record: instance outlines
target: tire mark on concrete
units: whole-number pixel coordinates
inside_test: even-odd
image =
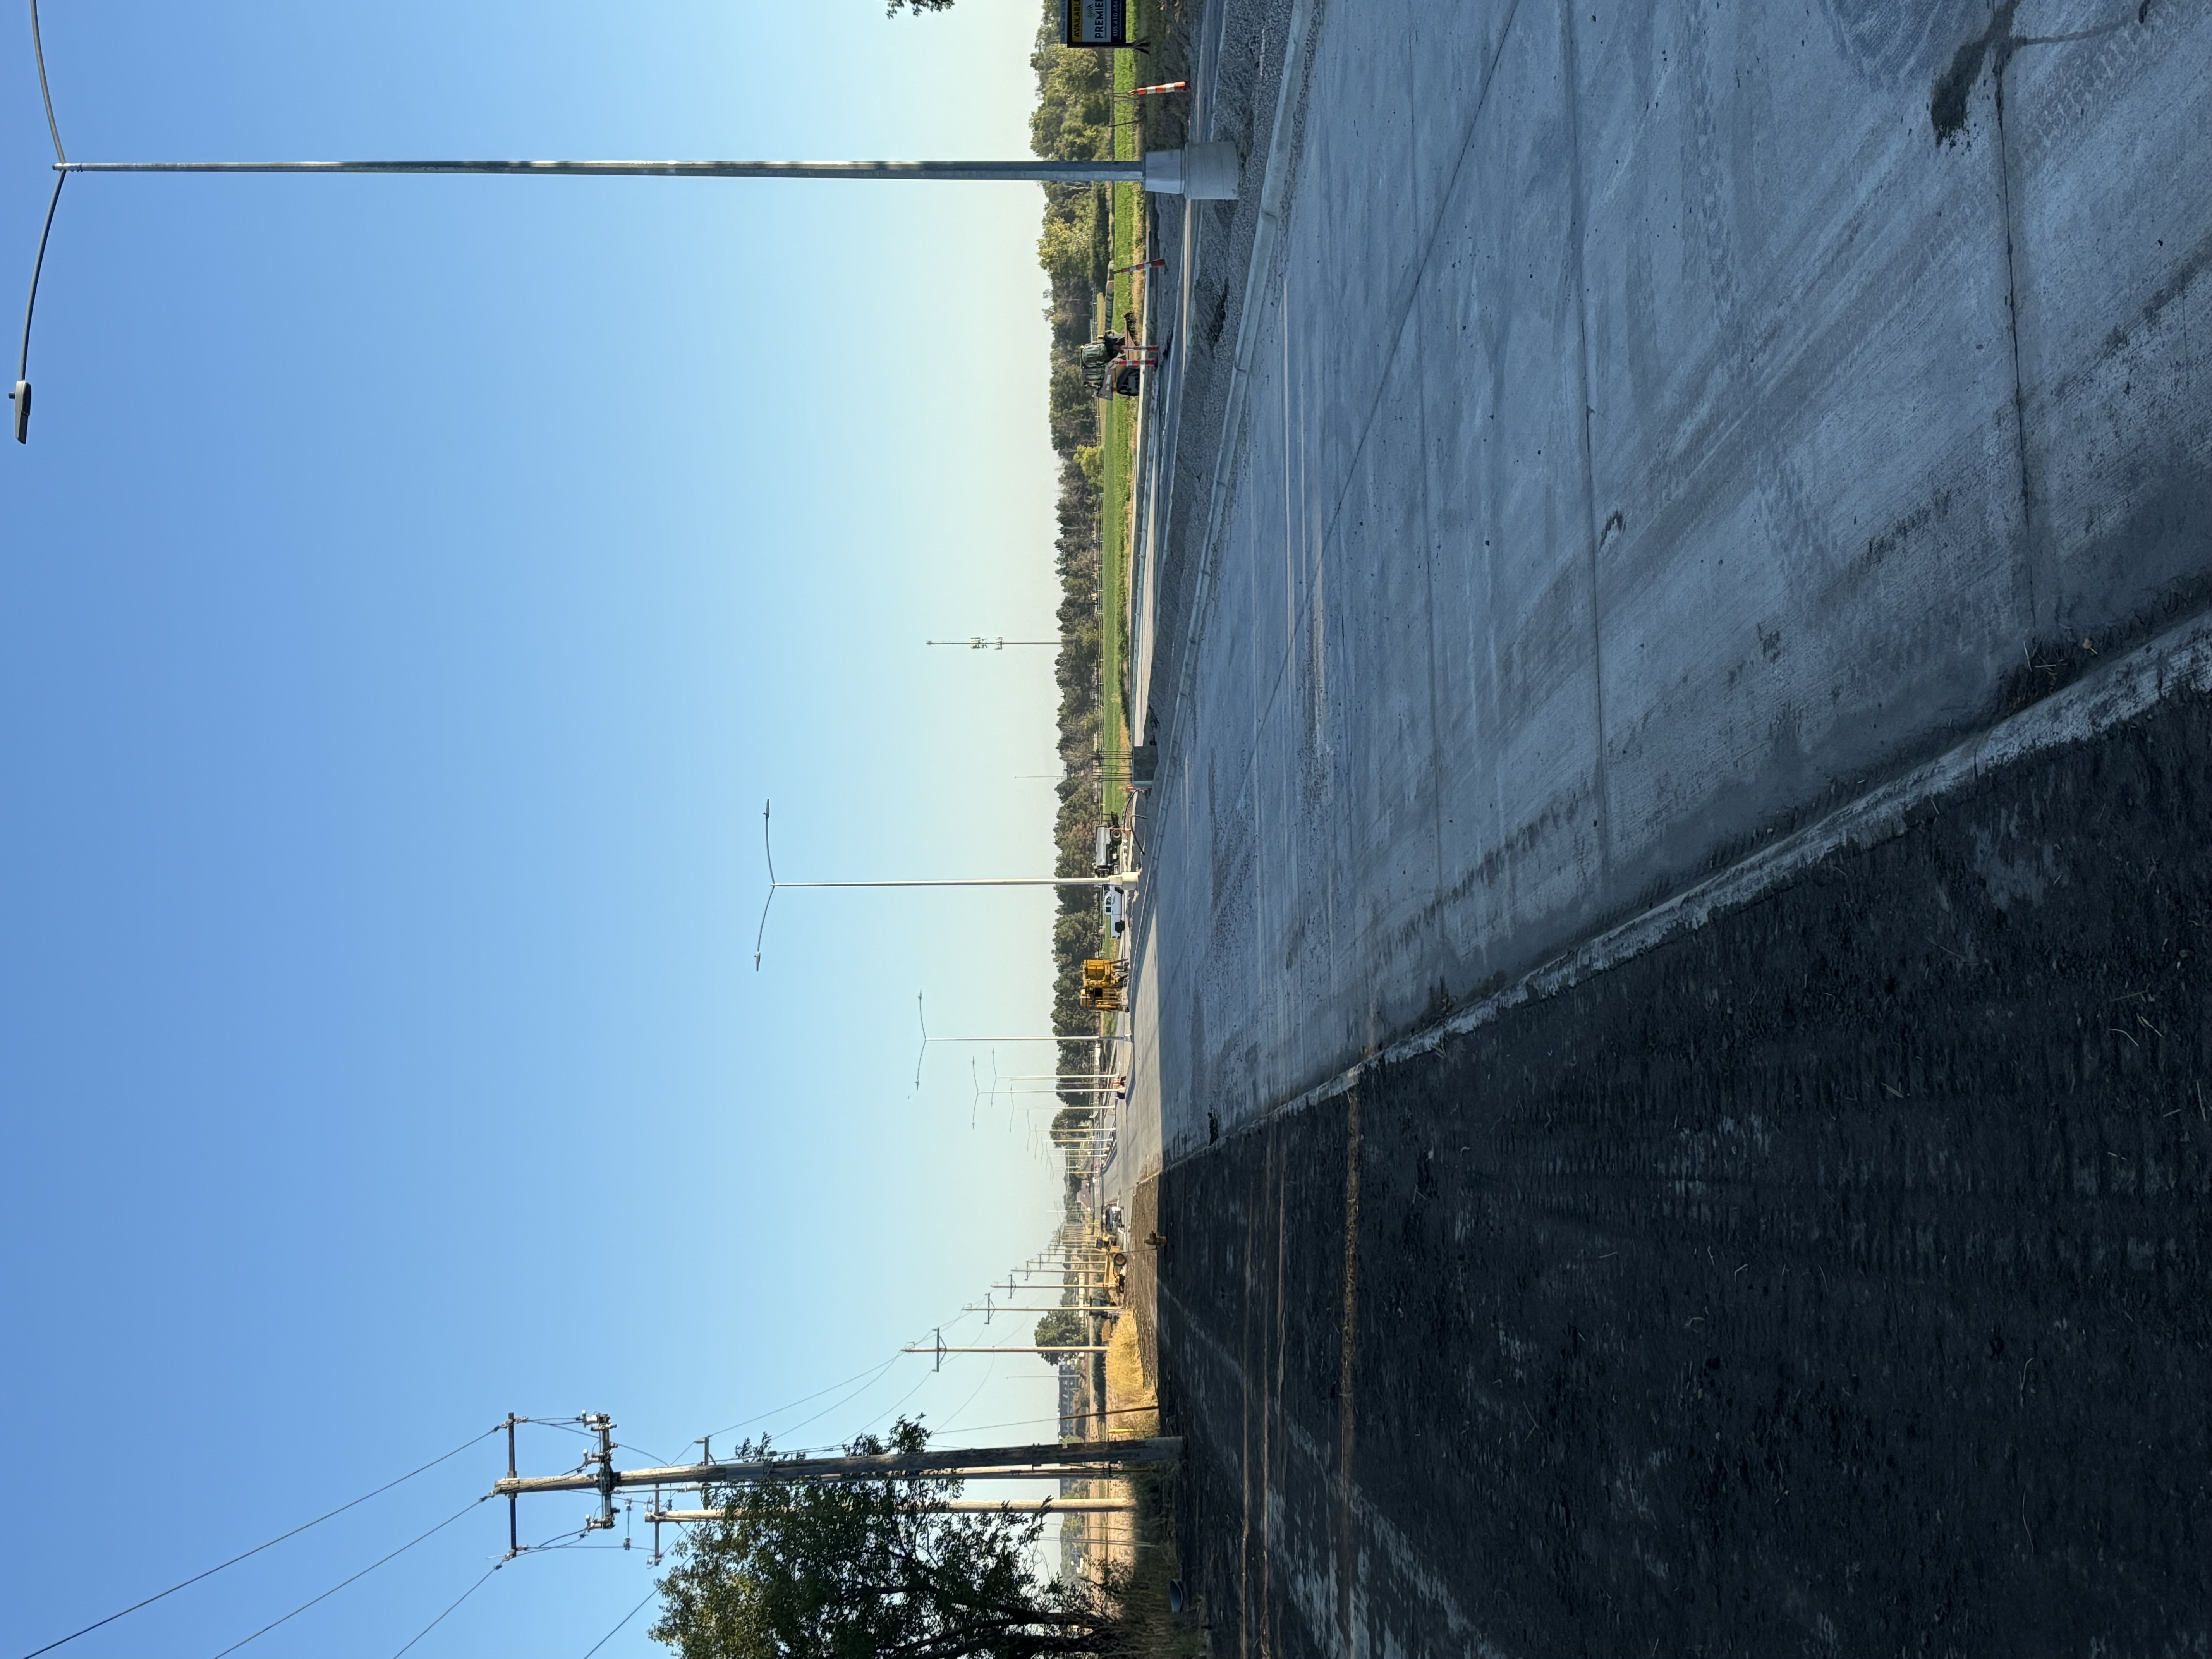
[[[1349,458],[1346,478],[1321,524],[1316,566],[1332,541],[1346,501],[1358,480],[1359,465],[1381,412],[1398,352],[1406,348],[1422,284],[1462,173],[1474,147],[1494,79],[1518,15],[1519,0],[1512,0],[1484,76],[1461,149],[1410,274],[1404,298],[1395,307],[1398,321],[1392,354],[1385,362],[1357,445]],[[1213,562],[1209,552],[1218,537],[1210,529],[1200,546],[1200,598],[1194,602],[1183,681],[1176,706],[1178,711],[1194,698],[1196,648],[1219,580],[1207,578]],[[1230,492],[1211,523],[1222,522],[1239,502],[1251,459],[1246,432],[1242,429],[1224,438],[1240,446],[1231,465]],[[1255,729],[1263,728],[1282,694],[1291,665],[1287,653],[1264,700],[1258,704]],[[1239,801],[1254,783],[1260,762],[1258,744],[1251,746],[1238,793]],[[1317,600],[1321,578],[1318,568],[1300,616],[1301,627]],[[1277,327],[1287,327],[1284,308],[1276,310]],[[1438,884],[1441,887],[1441,846],[1438,842]],[[1282,213],[1286,222],[1291,205],[1286,202]],[[1284,307],[1288,307],[1285,278]]]
[[[1585,489],[1593,719],[1595,735],[1592,786],[1595,799],[1601,881],[1609,890],[1613,860],[1603,673],[1603,648],[1598,559],[1602,532],[1599,526],[1590,422],[1594,400],[1589,331],[1589,297],[1584,269],[1587,202],[1581,142],[1581,94],[1576,0],[1561,0],[1563,23],[1562,46],[1570,167],[1567,185],[1572,220],[1570,232],[1571,271],[1580,356],[1580,386],[1584,408],[1576,426],[1580,436],[1582,475]]]
[[[1426,397],[1417,394],[1414,402],[1419,453],[1424,457],[1419,479],[1430,728],[1430,789],[1433,869],[1429,913],[1436,921],[1439,939],[1443,939],[1444,860],[1443,843],[1443,792],[1440,781],[1450,774],[1444,747],[1437,685],[1437,606],[1434,575],[1438,550],[1435,509],[1426,459],[1430,454]]]
[[[2006,323],[2012,371],[2012,398],[2022,530],[2021,576],[2026,599],[2025,631],[2029,639],[2043,636],[2056,622],[2058,585],[2055,558],[2046,524],[2037,510],[2037,492],[2030,454],[2026,386],[2022,365],[2019,309],[2019,229],[2013,191],[2011,146],[2005,121],[2004,70],[2009,56],[2010,21],[2017,0],[2007,0],[1991,20],[1990,31],[1972,51],[1972,70],[1978,72],[1980,52],[1986,49],[1991,36],[2002,31],[2005,37],[1994,80],[1996,168],[2005,236]],[[1964,121],[1965,91],[1959,91],[1959,121]],[[1970,47],[1960,47],[1960,58],[1967,58]]]

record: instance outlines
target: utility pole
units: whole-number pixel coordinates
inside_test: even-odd
[[[932,1346],[908,1346],[900,1350],[903,1353],[935,1355],[936,1364],[933,1369],[941,1370],[942,1358],[947,1354],[967,1353],[1011,1353],[1053,1354],[1068,1352],[1105,1352],[1103,1347],[1093,1349],[1080,1346],[1048,1347],[1031,1346],[947,1346],[943,1343],[940,1330]]]
[[[1004,1353],[1032,1354],[1103,1353],[1109,1351],[1104,1346],[1089,1345],[1067,1345],[1060,1346],[963,1346],[906,1347],[902,1352],[944,1354],[972,1353],[1000,1354]]]
[[[1001,651],[1010,645],[1017,647],[1058,647],[1063,642],[1060,640],[1008,640],[1002,637],[988,637],[978,635],[963,641],[950,640],[931,640],[925,642],[931,647],[965,647],[972,650]]]
[[[508,1497],[586,1491],[603,1495],[603,1515],[612,1517],[609,1497],[613,1492],[635,1488],[727,1486],[816,1480],[890,1478],[931,1475],[962,1479],[1018,1479],[1171,1462],[1180,1460],[1183,1443],[1178,1437],[1118,1439],[819,1457],[722,1462],[616,1470],[611,1462],[611,1419],[602,1413],[584,1419],[600,1432],[605,1455],[587,1456],[586,1469],[559,1475],[501,1478],[489,1495]]]
[[[994,1513],[1002,1511],[1017,1514],[1086,1513],[1133,1513],[1138,1506],[1133,1498],[1082,1498],[1055,1496],[1041,1499],[982,1500],[957,1499],[935,1501],[917,1506],[929,1512],[952,1513]],[[656,1522],[684,1523],[716,1521],[724,1517],[722,1510],[657,1510],[647,1516]]]

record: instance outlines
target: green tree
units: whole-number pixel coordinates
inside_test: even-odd
[[[962,1490],[959,1480],[933,1474],[821,1480],[772,1480],[713,1494],[723,1505],[721,1520],[693,1527],[661,1584],[662,1610],[650,1633],[686,1659],[1042,1659],[1042,1656],[1120,1656],[1132,1648],[1116,1585],[1040,1577],[1030,1565],[1045,1517],[1005,1511],[951,1514],[942,1506]],[[863,1435],[847,1449],[856,1456],[922,1450],[928,1437],[917,1423],[901,1418],[886,1441]],[[744,1448],[743,1456],[774,1460],[763,1444]]]
[[[1061,1309],[1046,1314],[1039,1319],[1035,1328],[1035,1346],[1041,1349],[1062,1350],[1087,1345],[1090,1340],[1084,1317],[1072,1310]]]

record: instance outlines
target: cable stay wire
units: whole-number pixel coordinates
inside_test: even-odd
[[[101,1628],[226,1569],[244,1561],[367,1502],[447,1462],[505,1428],[502,1422],[434,1459],[367,1493],[170,1587],[22,1656],[21,1659],[34,1659]]]
[[[307,1611],[442,1530],[489,1500],[489,1494],[475,1499],[430,1528],[275,1620],[214,1655],[211,1659],[222,1659]]]

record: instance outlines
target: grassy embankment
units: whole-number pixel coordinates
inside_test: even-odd
[[[1131,513],[1138,404],[1118,398],[1103,406],[1103,489],[1101,584],[1101,665],[1103,702],[1100,739],[1104,775],[1102,809],[1111,815],[1125,812],[1127,803],[1127,629],[1132,526]],[[1119,183],[1110,185],[1111,261],[1109,326],[1119,328],[1125,315],[1138,307],[1141,275],[1122,269],[1140,260],[1146,242],[1144,191],[1138,184]],[[1112,134],[1114,159],[1134,159],[1141,154],[1134,100],[1115,99],[1115,122]],[[1113,53],[1113,89],[1124,94],[1139,83],[1135,53]],[[1132,5],[1129,27],[1141,39],[1140,21]]]
[[[1104,813],[1127,810],[1127,629],[1135,404],[1094,400],[1083,387],[1075,356],[1098,325],[1098,295],[1109,295],[1109,327],[1139,306],[1139,283],[1112,269],[1137,263],[1146,244],[1140,186],[1048,186],[1039,255],[1051,284],[1050,436],[1061,468],[1055,562],[1061,580],[1059,730],[1063,770],[1055,833],[1058,872],[1087,873],[1095,831]],[[1032,130],[1035,152],[1050,159],[1134,158],[1144,148],[1136,106],[1111,94],[1140,84],[1139,71],[1162,59],[1067,50],[1056,44],[1056,6],[1048,3],[1032,60],[1040,90]],[[1071,1516],[1061,1523],[1067,1542],[1119,1534],[1101,1553],[1120,1584],[1130,1650],[1171,1659],[1195,1659],[1206,1648],[1196,1619],[1170,1612],[1168,1583],[1181,1572],[1170,1520],[1176,1509],[1172,1471],[1148,1471],[1112,1486],[1136,1498],[1139,1512],[1115,1528]],[[1081,960],[1099,951],[1104,929],[1094,891],[1063,892],[1054,930],[1055,1030],[1077,1030],[1091,1025],[1079,1000]],[[1139,1360],[1136,1320],[1125,1316],[1115,1322],[1104,1367],[1108,1408],[1116,1433],[1157,1431],[1157,1401]],[[1096,1097],[1064,1097],[1054,1138],[1071,1138],[1096,1122]],[[1069,1158],[1066,1224],[1081,1231],[1097,1225],[1076,1201],[1079,1159]],[[1089,1044],[1060,1050],[1062,1071],[1090,1070]],[[1159,9],[1174,14],[1172,62],[1182,61],[1181,10],[1169,0]],[[1062,1298],[1089,1299],[1071,1273]],[[1170,143],[1181,141],[1177,116],[1164,123]]]
[[[1107,185],[1048,185],[1038,254],[1050,283],[1047,313],[1052,325],[1048,418],[1060,474],[1055,562],[1063,589],[1058,619],[1062,645],[1056,665],[1062,776],[1055,832],[1057,874],[1088,874],[1094,833],[1105,810],[1110,744],[1121,744],[1120,597],[1109,599],[1103,528],[1115,520],[1106,498],[1110,489],[1126,501],[1127,441],[1110,411],[1084,388],[1076,357],[1097,329],[1097,296],[1109,286],[1118,226]],[[1032,120],[1032,149],[1048,160],[1104,160],[1117,154],[1115,82],[1133,71],[1115,63],[1131,54],[1066,49],[1057,44],[1056,7],[1045,5],[1033,57],[1040,97]],[[1064,890],[1054,926],[1054,1017],[1059,1030],[1079,1030],[1096,1024],[1080,1005],[1080,963],[1098,952],[1103,921],[1095,890]],[[1091,1069],[1088,1044],[1060,1051],[1063,1072]],[[1115,617],[1112,660],[1109,661],[1108,617]],[[1092,1102],[1086,1097],[1068,1103],[1086,1115]],[[1117,572],[1127,563],[1125,544],[1116,550]]]

